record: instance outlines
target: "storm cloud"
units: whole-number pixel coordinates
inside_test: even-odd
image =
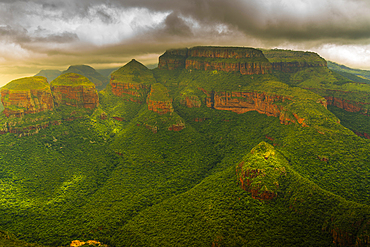
[[[88,64],[98,67],[110,67],[120,65],[134,57],[146,63],[155,63],[159,54],[163,53],[166,49],[198,45],[248,46],[266,48],[285,48],[317,51],[325,58],[363,68],[370,68],[369,50],[370,30],[370,2],[366,0],[267,0],[263,1],[257,0],[121,0],[36,0],[32,1],[18,0],[0,0],[0,74],[19,74],[22,70],[26,72],[43,69],[62,69],[71,64]],[[0,85],[4,83],[0,75]]]

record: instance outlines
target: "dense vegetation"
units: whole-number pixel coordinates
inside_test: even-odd
[[[11,81],[0,89],[5,89],[17,91],[28,91],[34,89],[44,90],[49,88],[49,85],[45,77],[26,77],[28,78],[23,78]]]
[[[81,86],[87,86],[91,87],[91,86],[95,87],[95,85],[86,77],[82,75],[75,73],[66,73],[68,74],[63,74],[58,77],[51,82],[50,85],[53,86],[74,86],[72,87]]]
[[[342,65],[329,61],[328,62],[328,68],[350,79],[351,80],[356,82],[360,82],[369,84],[370,82],[370,71],[366,70],[353,69],[346,66]]]
[[[276,71],[269,75],[244,75],[219,71],[162,70],[158,69],[150,70],[134,60],[112,74],[112,82],[121,83],[144,84],[154,90],[147,100],[170,102],[174,112],[159,114],[150,110],[145,102],[139,103],[115,96],[110,85],[99,93],[100,106],[92,110],[63,106],[52,111],[28,115],[18,120],[19,129],[39,121],[53,121],[60,120],[58,124],[38,129],[36,134],[31,136],[8,133],[0,136],[0,231],[0,246],[32,246],[25,242],[53,246],[67,246],[75,239],[85,240],[96,239],[112,247],[117,246],[324,246],[347,245],[351,241],[363,241],[369,234],[370,198],[370,141],[357,136],[350,130],[359,129],[367,134],[369,117],[356,113],[352,114],[332,107],[327,110],[321,103],[323,96],[302,88],[308,87],[327,88],[345,87],[339,76],[324,67],[303,69],[291,74]],[[245,92],[258,93],[264,97],[276,95],[287,97],[285,101],[270,102],[292,119],[298,114],[308,126],[304,128],[300,123],[281,124],[279,118],[251,111],[241,114],[209,108],[205,103],[215,92]],[[257,199],[241,182],[241,172],[256,169],[261,176],[247,178],[253,180],[252,186],[260,192],[273,192],[276,196],[270,200]],[[184,103],[185,96],[201,103],[199,107],[188,108]],[[367,88],[357,88],[353,82],[353,88],[366,96]],[[2,113],[0,119],[2,125],[10,121]],[[349,239],[337,237],[333,232],[343,233]],[[170,128],[175,125],[183,127],[178,132]],[[314,55],[310,53],[303,56],[307,59]],[[143,92],[147,98],[150,90]],[[239,101],[248,100],[239,96]]]
[[[62,74],[72,73],[76,73],[84,76],[88,78],[91,82],[95,84],[97,90],[101,90],[105,88],[109,82],[108,76],[104,76],[98,72],[93,68],[87,65],[73,65],[75,66],[70,66],[67,70],[62,72]]]

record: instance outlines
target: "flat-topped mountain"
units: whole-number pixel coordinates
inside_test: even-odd
[[[45,77],[29,77],[12,81],[3,87],[1,89],[1,100],[3,104],[5,109],[3,113],[8,117],[13,116],[20,117],[26,114],[30,114],[49,110],[53,110],[54,105],[49,85]]]
[[[189,69],[211,71],[215,70],[229,72],[239,72],[244,75],[261,74],[265,74],[270,73],[271,65],[260,50],[252,48],[219,47],[196,47],[188,49],[175,49],[166,51],[159,59],[159,63],[158,68],[171,70],[179,68],[184,68]]]
[[[76,73],[66,73],[68,74],[63,74],[55,79],[50,84],[51,89],[56,106],[66,105],[70,106],[88,108],[93,109],[98,106],[99,102],[98,94],[95,88],[95,84],[91,82],[88,78]]]

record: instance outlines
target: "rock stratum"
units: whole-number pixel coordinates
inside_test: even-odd
[[[52,81],[50,85],[54,100],[56,106],[60,106],[64,105],[76,107],[80,108],[84,108],[93,109],[97,107],[99,103],[99,98],[94,84],[87,78],[81,75],[74,73],[67,73],[69,74],[64,74]]]
[[[172,104],[172,99],[169,95],[168,91],[166,87],[159,83],[158,83],[151,85],[151,90],[147,98],[148,110],[155,112],[161,115],[169,113],[172,113],[174,110]]]
[[[244,75],[267,74],[271,72],[271,65],[260,50],[249,48],[219,47],[196,47],[188,49],[175,49],[166,51],[159,59],[159,64],[157,68],[171,70],[178,69],[199,70],[211,71],[215,70],[229,72],[239,72]]]
[[[285,109],[283,105],[276,103],[283,103],[291,100],[291,98],[287,96],[273,95],[265,93],[255,92],[208,92],[204,89],[200,88],[207,96],[205,100],[207,107],[219,110],[225,110],[234,112],[240,114],[251,111],[256,111],[262,114],[269,116],[273,116],[279,118],[281,124],[288,124],[297,123],[305,127],[309,126],[305,123],[305,119],[297,115],[298,114]]]
[[[45,77],[29,77],[12,81],[5,86],[1,90],[1,100],[4,106],[4,114],[8,117],[14,116],[17,117],[21,117],[25,115],[30,114],[51,110],[54,108],[54,104],[50,88],[48,83]]]

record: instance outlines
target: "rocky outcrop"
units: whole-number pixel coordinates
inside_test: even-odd
[[[86,241],[75,240],[74,239],[70,245],[70,247],[77,247],[89,245],[94,246],[109,247],[106,245],[101,243],[101,242],[93,240],[89,240],[85,242]]]
[[[182,95],[180,99],[180,104],[187,106],[189,108],[199,108],[201,106],[201,102],[198,96],[193,95],[189,96]]]
[[[81,108],[95,109],[98,106],[99,102],[98,94],[94,84],[87,78],[79,74],[73,73],[69,73],[67,74],[63,74],[54,80],[52,81],[50,85],[54,100],[56,106],[63,106],[63,105],[76,107]]]
[[[369,116],[370,115],[370,111],[363,106],[368,105],[370,105],[370,103],[364,103],[347,100],[342,98],[338,98],[333,96],[324,96],[327,101],[328,106],[329,105],[332,105],[345,110],[349,112],[360,112],[361,114]]]
[[[123,100],[135,102],[140,104],[145,103],[151,84],[154,84],[156,81],[153,75],[152,71],[145,67],[144,65],[133,59],[127,64],[111,74],[110,85],[110,89],[112,93],[116,96],[121,97]]]
[[[112,93],[116,96],[124,98],[128,101],[136,102],[141,104],[145,102],[145,99],[149,90],[150,86],[151,85],[140,84],[128,83],[124,83],[110,82]]]
[[[297,123],[305,127],[307,126],[305,119],[299,116],[295,113],[287,111],[281,104],[275,104],[291,100],[289,97],[276,95],[272,95],[263,93],[255,92],[208,92],[203,89],[201,89],[207,96],[205,104],[209,107],[220,110],[226,110],[235,112],[241,114],[250,111],[256,111],[264,115],[278,117],[282,124],[286,124]]]
[[[185,123],[181,122],[179,122],[179,123],[171,125],[168,129],[168,130],[173,131],[180,131],[184,129],[185,127]]]
[[[51,110],[55,107],[54,106],[52,95],[50,90],[49,85],[45,77],[29,77],[12,81],[2,88],[0,92],[1,94],[1,100],[4,106],[4,110],[3,113],[8,117],[14,116],[15,117],[21,117],[26,114],[30,114]]]
[[[193,47],[195,48],[172,50],[166,51],[159,59],[159,63],[158,68],[172,70],[179,68],[191,70],[200,70],[211,71],[215,70],[229,72],[239,72],[244,75],[263,74],[271,73],[271,65],[260,50],[249,48],[223,47]]]
[[[246,155],[236,168],[236,172],[240,187],[244,190],[251,193],[251,196],[255,199],[267,201],[277,197],[277,191],[279,187],[279,182],[278,178],[286,175],[286,171],[283,165],[284,161],[271,145],[264,142],[262,142],[252,149],[251,153]]]
[[[151,90],[147,98],[148,110],[155,112],[161,115],[167,114],[168,113],[172,113],[174,110],[172,104],[172,98],[169,97],[169,94],[167,88],[161,84],[157,83],[152,85]]]

